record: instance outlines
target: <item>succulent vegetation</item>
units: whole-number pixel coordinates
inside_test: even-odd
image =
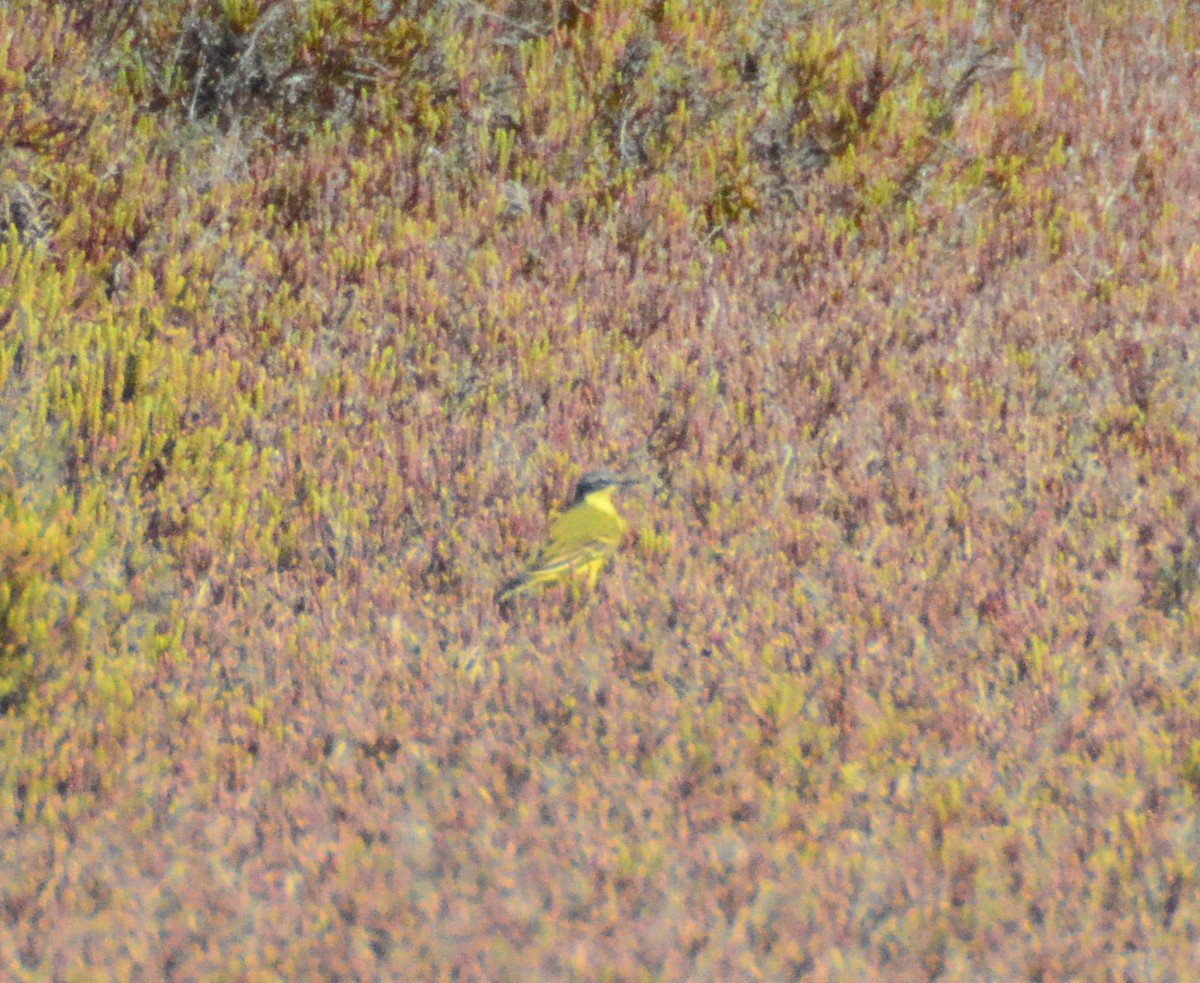
[[[1200,21],[1188,2],[783,2],[367,0],[8,0],[0,8],[0,975],[7,979],[1184,979],[1195,973],[1200,922]],[[627,542],[593,593],[556,587],[502,611],[490,599],[585,470],[609,466],[645,479],[622,497]]]

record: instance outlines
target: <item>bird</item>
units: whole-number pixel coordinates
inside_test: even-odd
[[[495,594],[495,603],[505,607],[517,596],[549,584],[586,577],[589,588],[594,588],[601,572],[620,544],[626,525],[615,509],[611,496],[616,488],[636,484],[637,480],[620,476],[609,470],[602,469],[586,472],[578,481],[572,503],[551,525],[549,538],[536,557],[521,574],[505,582]]]

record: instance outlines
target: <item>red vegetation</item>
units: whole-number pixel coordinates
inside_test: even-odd
[[[0,977],[15,979],[1186,979],[1195,973],[1200,922],[1196,819],[1200,789],[1200,359],[1200,32],[1187,4],[751,3],[352,4],[343,0],[167,0],[154,4],[13,1],[0,7]],[[555,589],[501,613],[490,597],[536,544],[582,472],[612,466],[647,479],[620,504],[634,532],[594,594]]]

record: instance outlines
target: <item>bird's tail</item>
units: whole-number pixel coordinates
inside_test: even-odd
[[[494,603],[502,607],[510,605],[515,597],[529,589],[532,582],[526,577],[520,575],[505,582],[494,595]]]

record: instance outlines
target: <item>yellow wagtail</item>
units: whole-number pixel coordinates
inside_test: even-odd
[[[603,567],[619,546],[626,524],[616,511],[610,496],[615,488],[635,484],[636,480],[623,478],[606,469],[587,472],[578,483],[572,505],[553,522],[548,541],[523,573],[505,583],[495,595],[496,604],[505,605],[518,595],[548,584],[575,578],[587,577],[588,587],[593,589]]]

